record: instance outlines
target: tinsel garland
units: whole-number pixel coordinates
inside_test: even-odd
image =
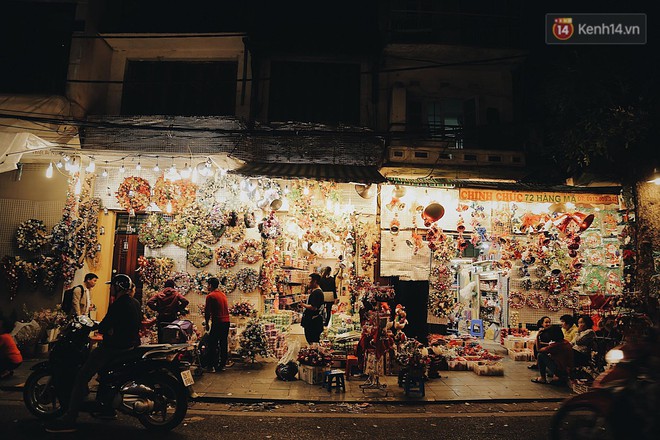
[[[16,241],[19,249],[30,252],[37,252],[46,244],[48,240],[46,228],[43,222],[37,219],[30,219],[20,224],[16,232]]]
[[[228,269],[221,269],[216,276],[220,283],[220,289],[224,291],[227,295],[231,293],[235,290],[237,286],[237,282],[236,275]]]
[[[253,269],[249,268],[243,268],[238,271],[237,276],[237,285],[238,289],[246,293],[254,291],[258,287],[259,283],[259,276],[257,272]]]
[[[140,225],[138,237],[139,241],[146,246],[153,249],[159,248],[163,246],[172,239],[172,235],[169,224],[162,214],[150,214],[147,218],[145,222]]]
[[[188,260],[194,267],[198,268],[205,267],[213,261],[213,250],[209,247],[201,243],[197,242],[188,248],[187,255]]]
[[[257,356],[267,357],[269,355],[266,336],[262,326],[256,318],[252,318],[247,324],[245,329],[241,334],[239,340],[240,347],[238,353],[242,358],[251,362],[255,362]]]
[[[151,190],[149,182],[143,178],[135,176],[125,177],[116,192],[116,198],[120,207],[126,211],[133,211],[138,212],[145,211],[150,204]]]

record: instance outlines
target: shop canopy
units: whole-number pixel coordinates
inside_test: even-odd
[[[341,165],[337,164],[317,163],[279,163],[249,162],[234,171],[237,174],[252,177],[258,177],[262,176],[267,177],[292,179],[303,178],[344,183],[363,183],[367,184],[376,183],[382,183],[388,180],[380,174],[376,166]]]

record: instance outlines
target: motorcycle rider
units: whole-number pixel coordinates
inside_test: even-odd
[[[174,280],[169,279],[164,282],[164,289],[149,300],[146,305],[151,309],[157,312],[158,338],[159,343],[163,342],[162,332],[163,326],[174,321],[178,318],[178,314],[184,310],[190,302],[177,291]]]
[[[77,374],[73,386],[68,408],[65,414],[45,427],[46,432],[61,433],[76,432],[76,421],[80,406],[87,390],[87,386],[92,377],[108,363],[119,355],[140,345],[139,333],[142,315],[140,303],[133,297],[135,293],[135,286],[129,275],[119,274],[113,277],[112,281],[105,283],[114,286],[115,299],[109,307],[106,315],[99,325],[98,330],[103,336],[103,340],[99,346],[91,352],[88,358]],[[112,408],[102,412],[98,417],[109,418],[115,418],[116,414]]]

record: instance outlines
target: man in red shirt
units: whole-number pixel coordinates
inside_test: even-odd
[[[206,296],[205,311],[205,324],[207,328],[211,319],[211,325],[208,340],[208,371],[223,371],[227,365],[228,355],[228,339],[230,323],[228,301],[226,295],[218,289],[219,281],[216,277],[212,277],[207,280],[209,294]],[[219,360],[218,357],[218,343],[220,347]]]

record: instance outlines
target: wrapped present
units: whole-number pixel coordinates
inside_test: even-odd
[[[473,369],[474,373],[481,376],[504,376],[504,371],[503,364],[500,362],[494,362],[482,361],[475,364]]]

